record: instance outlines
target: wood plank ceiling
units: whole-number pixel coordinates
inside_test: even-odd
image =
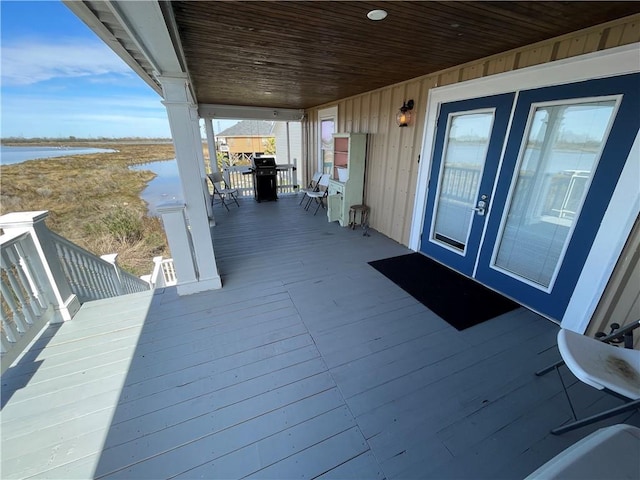
[[[213,103],[288,108],[308,108],[413,78],[484,57],[640,12],[640,2],[551,2],[401,1],[382,2],[340,1],[173,1],[172,6],[188,67],[199,103]],[[367,19],[367,11],[383,8],[388,14],[386,19],[376,22]]]

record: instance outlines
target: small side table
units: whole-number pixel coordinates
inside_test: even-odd
[[[351,205],[349,212],[349,227],[353,229],[357,226],[360,225],[364,227],[368,226],[368,219],[370,208],[363,204],[358,205]],[[358,213],[360,213],[360,221],[358,224],[357,221]]]

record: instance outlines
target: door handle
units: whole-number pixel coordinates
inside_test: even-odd
[[[487,202],[483,199],[478,201],[477,206],[472,209],[480,216],[484,216],[486,212],[487,204]],[[484,196],[483,194],[483,198],[487,198]]]

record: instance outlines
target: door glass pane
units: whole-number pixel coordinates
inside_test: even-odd
[[[484,113],[476,113],[460,114],[450,117],[448,133],[445,143],[440,179],[440,186],[436,202],[434,228],[432,238],[464,252],[473,217],[475,204],[478,196],[478,190],[487,152],[493,120],[493,111]]]
[[[323,119],[321,122],[321,153],[322,169],[323,173],[331,173],[331,169],[333,164],[333,135],[335,132],[335,119]]]
[[[498,246],[495,265],[516,275],[548,288],[552,282],[570,238],[570,233],[579,214],[608,132],[616,101],[608,100],[566,105],[544,106],[537,107],[533,113],[514,190],[509,203],[506,220]]]

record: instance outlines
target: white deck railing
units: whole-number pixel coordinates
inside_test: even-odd
[[[0,312],[2,316],[2,333],[0,337],[0,353],[2,360],[2,373],[11,364],[45,325],[54,318],[54,310],[53,305],[46,294],[47,286],[47,277],[45,269],[32,238],[29,232],[12,232],[0,236],[1,244],[1,288],[2,298]]]
[[[80,307],[81,303],[150,289],[150,284],[120,269],[115,261],[117,255],[113,254],[101,258],[96,256],[49,230],[44,223],[48,211],[34,212],[16,212],[0,216],[0,227],[4,232],[1,239],[0,287],[1,293],[0,310],[2,325],[0,336],[1,373],[5,371],[42,329],[49,323],[57,323],[71,319]]]
[[[149,278],[149,283],[152,288],[159,288],[169,286],[177,285],[177,279],[174,262],[172,258],[164,259],[161,256],[153,257],[154,264],[154,268],[152,273]]]
[[[239,196],[250,197],[254,196],[254,176],[246,172],[250,171],[250,166],[233,166],[229,167],[225,167],[225,171],[229,172],[230,183],[232,187],[238,189]],[[278,194],[293,194],[298,192],[297,173],[297,168],[296,163],[292,164],[278,164],[276,169],[277,175],[277,188]]]
[[[143,291],[151,289],[149,283],[123,270],[116,264],[115,255],[107,255],[100,258],[57,234],[50,232],[50,234],[67,279],[73,293],[77,295],[81,303]]]

